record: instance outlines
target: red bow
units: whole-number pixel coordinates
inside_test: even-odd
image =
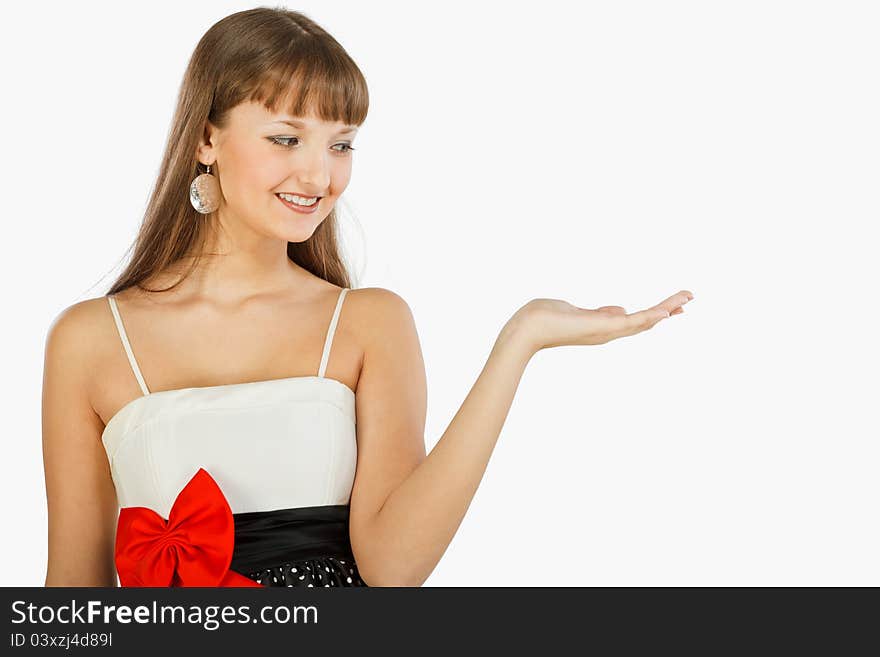
[[[121,509],[118,521],[115,551],[115,562],[122,586],[159,587],[177,586],[192,587],[262,587],[259,583],[230,569],[234,544],[234,521],[230,507],[217,482],[201,467],[178,495],[172,507],[167,521],[151,509],[143,507],[126,507]]]

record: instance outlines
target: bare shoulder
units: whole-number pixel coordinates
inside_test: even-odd
[[[69,380],[75,379],[88,388],[90,373],[95,371],[95,366],[106,354],[107,337],[113,328],[112,317],[106,295],[77,302],[63,309],[55,316],[47,330],[45,345],[45,369],[57,377]]]
[[[95,348],[97,334],[106,331],[108,324],[108,320],[112,321],[107,297],[104,296],[77,302],[61,310],[55,317],[48,328],[46,339],[47,347],[51,346],[71,352],[67,356],[87,356],[89,352]]]
[[[410,306],[402,296],[391,290],[379,287],[371,287],[352,290],[348,295],[351,299],[352,308],[351,313],[356,319],[359,337],[364,345],[373,344],[378,340],[386,339],[393,340],[397,331],[407,331],[413,324],[413,316]]]
[[[389,289],[378,287],[370,287],[351,290],[349,295],[358,307],[358,313],[372,317],[381,317],[389,312],[401,312],[409,310],[409,306],[405,299],[397,293]]]

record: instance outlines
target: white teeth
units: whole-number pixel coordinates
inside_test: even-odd
[[[287,201],[298,205],[309,206],[314,205],[318,201],[317,197],[311,199],[307,199],[295,195],[280,193],[279,192],[278,196]]]

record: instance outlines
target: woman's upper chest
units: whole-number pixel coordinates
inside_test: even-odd
[[[363,351],[356,334],[355,303],[342,303],[350,290],[331,286],[321,294],[259,300],[224,309],[211,304],[191,302],[162,302],[117,294],[105,310],[108,320],[102,363],[94,372],[93,396],[95,409],[106,425],[119,411],[139,396],[158,392],[197,388],[220,388],[244,383],[316,376],[329,377],[356,391],[363,360]]]

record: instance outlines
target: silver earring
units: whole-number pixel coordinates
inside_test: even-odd
[[[207,172],[199,175],[191,182],[189,194],[190,201],[195,210],[202,214],[208,214],[217,210],[220,203],[221,193],[218,178],[211,174],[211,166],[206,164]]]

